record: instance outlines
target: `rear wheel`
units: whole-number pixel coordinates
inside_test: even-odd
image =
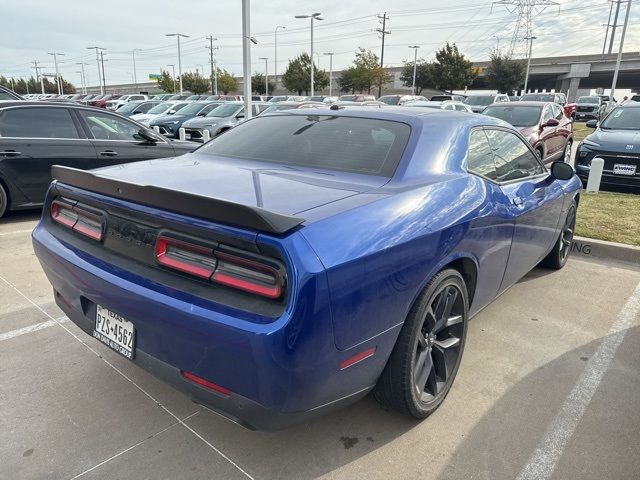
[[[566,264],[571,248],[574,235],[576,220],[576,204],[574,200],[567,213],[563,227],[553,248],[549,254],[542,260],[541,265],[553,269],[560,269]]]
[[[8,198],[7,193],[4,188],[2,184],[0,182],[0,219],[8,209]]]
[[[425,418],[436,410],[449,392],[460,364],[466,337],[468,309],[468,296],[466,286],[459,272],[453,269],[446,269],[437,274],[424,289],[409,313],[389,360],[373,392],[373,396],[382,404],[418,418]]]

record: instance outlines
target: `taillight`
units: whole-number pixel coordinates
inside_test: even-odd
[[[86,208],[76,205],[72,205],[60,200],[54,200],[51,204],[51,216],[53,220],[60,224],[94,240],[101,241],[103,236],[104,228],[104,217],[99,213],[90,211]]]
[[[164,266],[201,278],[207,279],[213,282],[269,298],[274,299],[280,298],[283,292],[284,284],[282,268],[277,262],[263,258],[257,258],[252,254],[239,251],[226,247],[210,248],[165,236],[161,236],[157,239],[155,252],[158,263]]]

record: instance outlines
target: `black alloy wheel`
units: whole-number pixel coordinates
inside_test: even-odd
[[[564,223],[557,240],[554,246],[547,256],[542,260],[541,265],[553,269],[561,269],[566,263],[570,253],[572,245],[575,229],[577,209],[575,200],[572,203],[567,211]]]

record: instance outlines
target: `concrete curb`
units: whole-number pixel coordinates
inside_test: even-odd
[[[608,260],[613,260],[640,265],[640,247],[600,240],[575,236],[571,248],[571,255],[580,258],[594,258]]]

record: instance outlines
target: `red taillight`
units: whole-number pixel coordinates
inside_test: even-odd
[[[186,371],[181,371],[182,376],[186,379],[191,381],[197,384],[213,390],[226,396],[230,396],[232,392],[226,388],[209,381],[194,374]]]
[[[282,277],[277,268],[261,261],[246,257],[240,254],[236,255],[220,249],[213,249],[165,236],[160,236],[157,241],[155,250],[158,263],[164,266],[220,284],[273,299],[281,297],[283,290],[283,282]]]
[[[87,209],[58,200],[54,200],[51,205],[51,216],[54,221],[81,234],[98,241],[102,240],[104,229],[104,218],[100,214],[88,211]]]

